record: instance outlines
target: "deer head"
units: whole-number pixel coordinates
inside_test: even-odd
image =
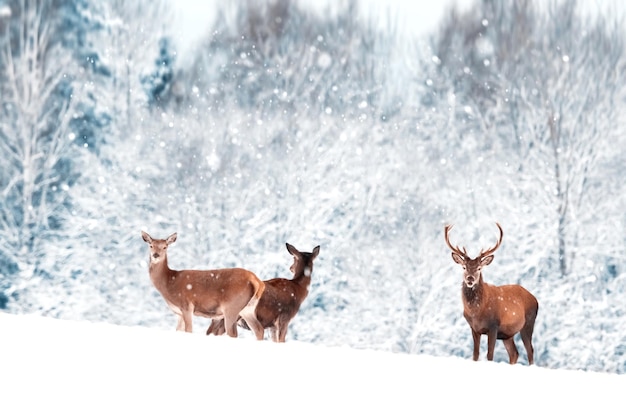
[[[310,278],[312,272],[314,259],[318,256],[320,250],[320,246],[316,246],[311,253],[307,252],[300,252],[292,245],[286,242],[286,246],[289,253],[294,257],[294,261],[289,270],[294,274],[294,278],[304,275],[303,276]]]
[[[156,264],[163,261],[165,259],[167,259],[167,250],[168,246],[176,241],[177,237],[177,233],[173,233],[166,239],[153,239],[148,233],[141,231],[143,240],[149,244],[150,250],[150,264]]]
[[[473,259],[468,256],[464,247],[462,249],[457,246],[453,246],[450,242],[449,235],[452,225],[446,225],[444,230],[445,238],[445,242],[452,251],[452,259],[463,267],[464,273],[464,285],[471,289],[482,281],[482,275],[481,271],[483,267],[489,265],[494,259],[493,253],[498,249],[502,242],[503,235],[503,231],[499,223],[496,223],[500,233],[499,238],[495,246],[486,250],[481,250],[480,254],[475,258]]]

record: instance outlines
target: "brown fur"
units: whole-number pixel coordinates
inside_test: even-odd
[[[177,233],[172,234],[166,239],[154,239],[142,231],[142,238],[150,245],[150,257],[149,274],[154,285],[161,294],[170,308],[179,318],[177,329],[192,333],[192,316],[195,315],[212,318],[222,318],[225,322],[225,332],[232,337],[237,337],[236,321],[238,317],[243,318],[253,330],[258,340],[263,340],[263,329],[258,321],[254,312],[266,285],[253,273],[245,269],[237,268],[210,270],[173,270],[169,268],[167,260],[167,249],[170,244],[176,241]]]
[[[272,340],[276,342],[285,342],[288,326],[299,310],[302,303],[308,294],[308,288],[310,284],[313,267],[313,261],[319,254],[319,245],[311,253],[299,251],[287,242],[287,250],[294,256],[294,262],[290,269],[294,274],[293,279],[276,278],[265,281],[265,290],[257,306],[256,315],[263,328],[270,328]],[[213,334],[218,335],[224,333],[224,320],[214,319],[207,330],[207,334]],[[244,322],[239,321],[240,326],[247,328]]]
[[[492,262],[495,250],[500,246],[503,234],[501,227],[497,224],[500,231],[500,237],[495,247],[481,253],[477,258],[471,259],[465,251],[451,245],[448,236],[451,226],[446,226],[444,230],[446,242],[452,251],[452,257],[455,262],[463,266],[464,276],[462,291],[462,296],[464,307],[464,316],[471,328],[474,346],[473,353],[473,360],[479,360],[480,339],[482,334],[488,334],[488,347],[487,360],[493,360],[496,339],[502,339],[512,364],[516,363],[519,356],[513,337],[516,333],[520,334],[527,353],[529,365],[534,363],[534,350],[532,344],[532,337],[535,321],[538,311],[538,301],[529,291],[519,285],[510,285],[496,286],[483,282],[482,268]]]

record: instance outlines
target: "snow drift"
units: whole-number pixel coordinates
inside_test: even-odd
[[[243,337],[236,339],[142,328],[67,321],[31,316],[0,314],[2,373],[0,385],[2,414],[9,416],[61,415],[69,416],[128,415],[181,415],[189,413],[204,415],[358,415],[482,415],[506,410],[507,415],[549,414],[566,415],[623,415],[623,394],[626,390],[626,377],[619,375],[566,370],[555,370],[502,363],[474,362],[468,359],[400,354],[335,347],[331,348],[297,342],[277,344],[266,341],[259,342]]]

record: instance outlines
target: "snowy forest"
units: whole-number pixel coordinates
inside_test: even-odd
[[[290,276],[286,241],[305,252],[320,244],[309,295],[290,327],[287,339],[324,345],[471,358],[472,340],[461,302],[462,270],[451,258],[443,236],[444,224],[455,224],[450,237],[473,256],[496,242],[498,221],[504,230],[504,242],[482,274],[493,285],[520,283],[537,297],[540,306],[534,336],[536,366],[626,374],[626,192],[622,176],[626,169],[625,33],[619,13],[589,14],[574,0],[475,0],[470,8],[449,8],[435,31],[419,38],[398,31],[392,18],[382,27],[374,17],[363,19],[358,0],[345,0],[326,10],[312,10],[304,0],[236,1],[220,3],[214,21],[183,58],[172,32],[173,3],[166,0],[0,0],[0,222],[0,307],[4,312],[175,330],[176,319],[149,280],[147,248],[140,230],[162,239],[176,231],[179,239],[169,249],[169,264],[174,269],[246,267],[263,279]],[[497,342],[495,361],[509,361],[503,345]],[[194,332],[203,332],[210,322],[197,317]]]

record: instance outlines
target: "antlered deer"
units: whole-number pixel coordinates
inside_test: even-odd
[[[192,333],[192,318],[194,314],[200,316],[211,318],[222,318],[225,322],[225,330],[230,337],[237,337],[236,324],[238,317],[242,317],[254,332],[258,340],[262,340],[264,331],[255,314],[255,310],[266,285],[253,273],[245,269],[237,268],[210,270],[173,270],[169,268],[167,258],[167,247],[177,240],[177,233],[172,234],[166,239],[154,239],[142,230],[142,238],[149,244],[150,254],[149,275],[154,285],[164,298],[168,306],[179,318],[177,329]]]
[[[286,247],[290,254],[295,258],[290,270],[294,275],[292,279],[276,278],[265,281],[266,287],[256,309],[256,316],[264,328],[270,328],[272,340],[276,342],[285,342],[288,326],[297,313],[303,301],[308,294],[308,288],[310,284],[314,258],[318,256],[320,247],[316,246],[312,252],[301,252],[287,242]],[[224,321],[213,319],[206,333],[218,335],[224,332]],[[239,322],[240,326],[245,327],[245,323]]]
[[[519,285],[511,285],[495,286],[484,282],[481,270],[492,262],[494,258],[493,254],[502,243],[503,232],[501,226],[496,222],[500,236],[495,246],[490,249],[480,252],[479,256],[473,259],[468,256],[465,250],[451,244],[449,238],[449,232],[452,226],[447,224],[444,229],[445,242],[452,251],[452,259],[458,264],[462,265],[464,272],[464,276],[462,288],[462,296],[464,307],[464,316],[471,327],[474,347],[473,352],[473,360],[479,360],[480,339],[482,334],[488,334],[488,347],[487,360],[493,360],[494,350],[496,339],[502,339],[509,356],[510,364],[516,364],[519,355],[513,339],[514,335],[519,332],[526,350],[529,364],[534,364],[532,338],[535,320],[538,312],[538,303],[536,298],[528,291]]]

